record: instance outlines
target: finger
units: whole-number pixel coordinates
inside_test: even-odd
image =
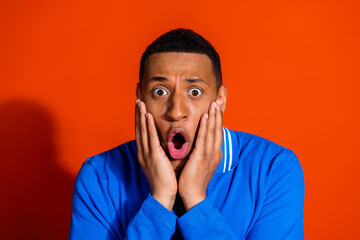
[[[201,115],[199,130],[196,138],[195,149],[198,151],[205,151],[204,146],[205,148],[205,142],[207,130],[207,126],[208,118],[209,117],[208,113]]]
[[[222,149],[223,133],[223,110],[220,108],[218,108],[216,112],[216,116],[215,131],[215,150],[219,152],[217,153],[220,153]],[[220,106],[219,103],[218,105]]]
[[[220,107],[222,114],[224,113],[225,107],[222,100],[219,99],[215,101],[217,102],[217,103]]]
[[[146,112],[146,108],[145,103],[141,101],[140,104],[139,112],[140,122],[140,130],[142,149],[144,156],[147,156],[148,154],[148,132],[146,124],[146,118],[145,116]]]
[[[209,112],[209,116],[207,130],[206,143],[206,147],[208,152],[212,152],[213,150],[214,139],[215,131],[216,112],[217,105],[215,102],[212,102],[210,106]]]
[[[142,154],[141,134],[140,125],[140,101],[138,98],[135,103],[135,129],[136,143],[137,147],[138,155],[139,160],[141,161],[140,157]]]
[[[154,119],[151,113],[147,113],[146,115],[146,119],[148,132],[149,149],[150,153],[151,153],[155,151],[160,148],[160,143],[157,132]]]

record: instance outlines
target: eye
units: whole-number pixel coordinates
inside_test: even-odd
[[[166,90],[162,88],[156,88],[154,91],[154,92],[157,96],[161,96],[166,95],[168,94]]]
[[[197,88],[194,88],[190,90],[189,93],[191,96],[196,97],[202,94],[202,91],[201,90]]]

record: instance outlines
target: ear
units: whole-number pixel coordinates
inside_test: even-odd
[[[224,111],[225,111],[226,105],[227,94],[226,85],[224,84],[222,84],[218,90],[217,99],[218,100],[219,100],[221,104],[220,104],[223,110]]]
[[[137,83],[136,94],[137,99],[141,99],[141,87],[140,83]]]

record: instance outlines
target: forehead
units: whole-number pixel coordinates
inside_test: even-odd
[[[186,78],[200,78],[205,81],[211,85],[216,84],[215,79],[212,68],[212,64],[210,58],[205,54],[189,53],[184,53],[168,52],[164,53],[156,53],[151,55],[147,61],[145,68],[144,80],[154,77],[160,77],[173,78],[177,77]]]

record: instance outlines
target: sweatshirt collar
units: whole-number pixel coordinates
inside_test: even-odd
[[[231,134],[231,130],[230,132],[227,128],[223,127],[223,137],[222,152],[222,156],[223,154],[222,160],[217,169],[215,173],[225,173],[232,170],[235,166],[236,165],[233,160],[234,151],[233,146],[233,137]]]

